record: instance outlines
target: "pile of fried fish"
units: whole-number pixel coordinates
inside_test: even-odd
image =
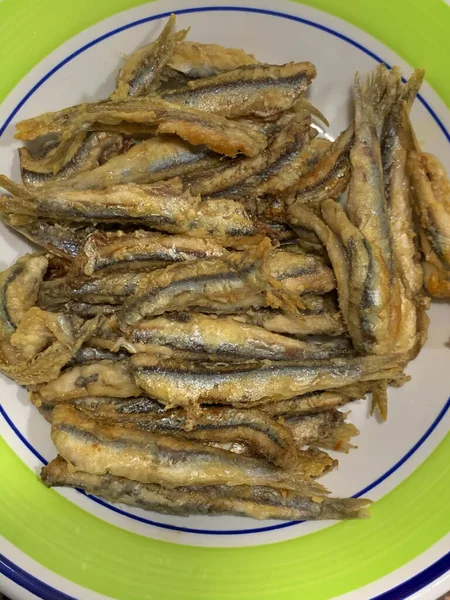
[[[263,519],[335,519],[367,516],[368,500],[331,498],[317,479],[338,465],[326,450],[348,451],[358,431],[339,407],[372,393],[372,408],[386,419],[388,385],[403,385],[405,365],[418,354],[427,337],[429,296],[450,297],[450,184],[437,158],[421,151],[408,115],[424,75],[420,69],[404,84],[398,68],[379,67],[363,81],[355,77],[353,122],[332,143],[318,133],[327,119],[303,97],[316,74],[312,63],[264,64],[240,50],[187,41],[171,17],[158,39],[129,56],[118,75],[116,89],[106,100],[74,106],[17,123],[17,139],[29,141],[43,138],[39,154],[20,148],[21,185],[1,176],[0,218],[39,247],[1,274],[0,348],[1,371],[29,390],[30,399],[49,422],[58,457],[41,471],[47,486],[72,486],[120,503],[173,514],[231,514]]]

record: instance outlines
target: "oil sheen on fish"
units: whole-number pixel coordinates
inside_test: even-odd
[[[234,486],[222,485],[197,487],[188,486],[172,489],[155,484],[144,484],[121,477],[116,477],[109,475],[94,475],[71,469],[64,459],[57,457],[41,470],[41,478],[47,486],[65,486],[83,489],[87,493],[102,497],[109,501],[167,514],[186,515],[194,514],[211,515],[229,514],[257,519],[295,520],[338,519],[365,518],[369,515],[366,507],[371,503],[367,500],[351,498],[347,499],[329,498],[312,498],[287,490],[277,490],[270,487],[254,486]]]
[[[408,157],[408,171],[412,182],[414,197],[414,206],[419,218],[421,231],[420,236],[421,247],[425,258],[426,286],[429,293],[433,296],[445,298],[450,296],[450,182],[444,168],[435,156],[422,152],[419,148],[410,151]]]
[[[230,405],[248,406],[287,399],[305,393],[339,387],[363,381],[385,379],[396,375],[399,371],[399,358],[391,356],[373,356],[357,358],[328,359],[323,361],[242,363],[235,365],[200,363],[194,365],[180,364],[169,360],[164,361],[146,354],[136,354],[130,360],[137,384],[143,388],[145,392],[157,400],[169,406],[181,405],[194,407],[200,403],[220,403]]]
[[[308,62],[279,65],[259,64],[241,66],[231,71],[210,77],[188,82],[186,88],[162,93],[163,98],[172,103],[179,103],[189,107],[235,119],[250,116],[261,118],[271,117],[291,108],[315,77],[316,73],[315,66]]]
[[[400,292],[393,261],[392,239],[389,223],[388,210],[383,185],[383,173],[380,146],[377,134],[377,115],[373,105],[373,91],[377,85],[376,73],[373,81],[370,77],[363,87],[357,75],[355,81],[355,142],[350,154],[352,172],[346,207],[349,219],[360,232],[368,255],[368,272],[363,295],[361,299],[360,326],[362,330],[366,352],[371,353],[384,353],[392,350],[392,343],[398,317]]]
[[[29,140],[51,133],[61,134],[61,144],[80,131],[102,129],[102,124],[114,124],[116,131],[120,132],[124,130],[120,123],[128,123],[146,125],[149,133],[166,134],[175,134],[193,145],[203,144],[217,153],[232,156],[242,153],[248,156],[255,156],[267,146],[266,136],[254,127],[228,120],[223,117],[188,107],[170,103],[155,97],[138,98],[134,97],[122,100],[112,101],[107,100],[89,104],[82,104],[52,113],[48,113],[17,123],[16,139]]]
[[[218,360],[231,359],[284,360],[323,359],[347,354],[352,350],[347,341],[315,342],[297,340],[270,332],[260,327],[243,323],[231,317],[218,317],[213,315],[189,314],[184,313],[178,318],[159,317],[155,319],[141,321],[126,334],[126,340],[132,344],[155,344],[203,355],[205,360],[212,356]]]
[[[324,294],[331,291],[335,288],[335,279],[332,270],[324,264],[322,260],[315,256],[283,250],[276,250],[270,254],[267,261],[269,270],[272,276],[282,284],[283,288],[296,294],[303,294],[307,293],[318,294]]]
[[[393,320],[392,327],[397,325],[397,330],[394,334],[394,348],[400,352],[410,352],[415,356],[427,338],[427,327],[423,327],[426,317],[425,313],[428,303],[422,292],[423,282],[423,270],[420,260],[420,253],[415,232],[410,184],[407,169],[407,155],[411,145],[408,123],[408,117],[404,114],[404,110],[409,111],[422,82],[424,74],[423,70],[416,70],[408,82],[403,87],[399,68],[397,76],[398,98],[385,118],[381,138],[381,151],[383,166],[384,190],[387,204],[395,268],[400,290],[400,314],[398,319]]]
[[[349,153],[354,141],[354,129],[351,125],[335,140],[313,168],[299,177],[291,187],[285,190],[284,195],[288,204],[306,204],[319,205],[321,201],[330,198],[338,198],[345,190],[349,181],[350,172]]]
[[[97,422],[68,404],[61,404],[53,410],[51,437],[60,455],[77,469],[99,475],[107,473],[146,483],[159,483],[169,487],[184,485],[270,485],[276,488],[294,489],[300,492],[312,494],[317,490],[318,495],[325,493],[323,487],[311,480],[333,466],[333,461],[325,454],[299,453],[295,469],[283,470],[263,460],[239,456],[198,442],[150,432],[131,429],[115,424]]]

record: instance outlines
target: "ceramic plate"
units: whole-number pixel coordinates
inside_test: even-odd
[[[389,421],[383,425],[368,416],[367,402],[351,404],[351,418],[360,430],[358,450],[340,457],[340,468],[323,480],[336,496],[366,496],[375,500],[370,521],[338,523],[263,522],[233,517],[170,517],[109,503],[74,490],[47,490],[35,475],[55,455],[47,423],[28,402],[24,391],[3,376],[0,381],[0,465],[0,531],[3,535],[0,588],[19,598],[37,597],[55,600],[71,598],[94,599],[109,597],[124,599],[249,600],[304,598],[309,600],[433,598],[446,591],[449,513],[448,492],[449,440],[444,439],[449,427],[449,350],[445,346],[450,334],[449,304],[432,303],[430,335],[425,348],[407,370],[413,380],[399,390],[390,390]],[[412,68],[391,50],[362,31],[330,15],[299,4],[278,1],[234,2],[228,7],[215,2],[180,0],[149,3],[116,15],[93,26],[62,45],[25,76],[0,107],[0,172],[19,177],[13,124],[22,119],[83,101],[103,98],[111,92],[121,57],[158,34],[171,10],[178,14],[178,28],[191,26],[190,39],[246,49],[264,62],[283,63],[292,60],[310,60],[317,66],[318,76],[311,89],[311,99],[332,123],[327,133],[334,138],[346,125],[349,115],[349,93],[355,71],[367,72],[380,62],[401,65],[407,78]],[[449,113],[429,84],[425,84],[411,114],[423,148],[436,154],[446,166],[450,164]],[[2,228],[0,242],[0,265],[3,269],[27,250],[26,242]]]

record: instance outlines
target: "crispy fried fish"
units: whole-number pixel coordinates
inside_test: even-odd
[[[10,214],[1,214],[0,217],[3,222],[23,235],[28,239],[39,246],[63,258],[72,259],[78,255],[90,231],[88,228],[77,227],[73,225],[69,226],[38,219],[32,217]]]
[[[140,229],[129,233],[123,232],[96,232],[88,237],[83,247],[83,251],[73,265],[73,272],[90,276],[99,273],[126,270],[142,270],[158,268],[169,264],[189,261],[212,257],[221,257],[228,253],[224,247],[212,239],[203,239],[177,235],[168,236],[158,235]]]
[[[324,294],[331,291],[335,288],[335,278],[331,269],[323,263],[321,259],[313,255],[307,255],[302,253],[292,252],[283,249],[274,251],[267,258],[268,269],[272,276],[282,284],[283,288],[296,294],[303,294],[307,293],[318,294]]]
[[[125,146],[123,138],[120,134],[101,132],[86,133],[77,135],[59,165],[53,159],[53,154],[47,155],[43,158],[34,158],[27,148],[19,148],[19,156],[22,180],[27,187],[37,187],[54,182],[62,182],[79,174],[87,172],[98,167],[113,157],[122,152]]]
[[[169,360],[163,361],[147,354],[136,354],[130,360],[137,384],[147,393],[159,401],[169,406],[180,405],[190,407],[203,403],[221,403],[231,405],[248,406],[288,399],[300,394],[344,386],[362,381],[385,379],[399,374],[399,358],[392,356],[374,356],[355,358],[331,359],[319,361],[261,363],[251,362],[234,365],[201,363],[193,365],[175,363]]]
[[[259,519],[298,520],[366,518],[368,514],[367,507],[371,502],[361,499],[309,498],[295,492],[286,490],[277,490],[270,487],[257,486],[253,487],[220,485],[196,487],[192,486],[172,489],[155,484],[144,484],[121,477],[116,477],[109,475],[94,475],[71,469],[64,459],[58,457],[41,470],[41,478],[47,486],[68,486],[82,489],[87,493],[100,496],[110,501],[129,505],[148,510],[169,514],[185,515],[194,514],[215,515],[228,514]]]
[[[78,190],[97,189],[103,189],[113,185],[133,183],[144,184],[150,183],[212,168],[220,163],[222,157],[201,146],[194,146],[174,136],[166,135],[158,135],[138,142],[132,146],[125,152],[112,158],[100,166],[91,170],[80,173],[65,180],[62,185]]]
[[[33,388],[41,396],[44,401],[56,403],[88,396],[111,396],[119,398],[133,397],[138,396],[142,393],[142,389],[135,384],[134,379],[130,371],[128,360],[118,361],[111,361],[105,360],[90,364],[78,366],[68,369],[51,382],[38,385]]]
[[[27,254],[22,257],[12,266],[0,274],[0,362],[5,365],[14,364],[17,360],[17,353],[10,343],[10,338],[28,310],[37,303],[39,288],[48,266],[48,259],[40,254],[31,255]]]
[[[111,97],[113,100],[124,98],[128,96],[140,96],[147,95],[159,87],[159,80],[162,71],[171,57],[178,44],[183,41],[189,30],[182,30],[176,33],[174,31],[176,16],[172,14],[157,40],[139,49],[128,57],[124,66],[119,72],[116,82],[116,88]]]
[[[17,359],[12,365],[4,365],[0,367],[3,373],[21,385],[43,384],[58,377],[63,367],[68,363],[84,342],[94,334],[98,324],[98,317],[85,322],[78,317],[45,312],[36,307],[32,307],[25,314],[10,339],[10,343],[15,349],[17,353]]]
[[[55,220],[63,219],[78,223],[134,223],[171,233],[181,233],[199,237],[211,236],[232,238],[259,235],[269,229],[251,218],[240,202],[226,199],[202,201],[200,197],[180,193],[177,188],[161,183],[150,185],[139,185],[133,184],[113,186],[104,190],[75,191],[68,189],[45,189],[33,191],[33,195],[26,198],[18,196],[0,196],[0,210],[8,214],[20,215]],[[11,189],[11,182],[3,178],[0,182],[1,186]]]
[[[253,55],[245,53],[242,49],[226,48],[216,44],[204,44],[196,42],[187,41],[183,41],[176,46],[172,55],[169,59],[167,66],[191,79],[196,79],[214,76],[224,72],[231,71],[239,67],[259,63]]]
[[[205,360],[209,357],[218,360],[232,359],[281,360],[322,359],[345,355],[351,353],[351,347],[346,340],[323,342],[302,341],[279,335],[268,331],[264,328],[244,323],[231,317],[219,317],[214,315],[184,314],[170,318],[164,317],[141,321],[125,335],[126,340],[132,344],[147,344],[160,345],[197,354]]]
[[[265,461],[236,455],[198,442],[150,432],[132,429],[115,424],[97,422],[68,404],[61,404],[53,410],[52,427],[52,439],[58,451],[75,469],[99,475],[107,473],[146,483],[158,483],[171,487],[183,485],[270,485],[276,488],[294,489],[300,492],[320,495],[324,493],[324,487],[310,480],[333,466],[333,461],[325,454],[299,453],[295,469],[283,470]]]
[[[189,419],[187,413],[182,409],[165,410],[161,405],[149,398],[125,399],[90,397],[73,401],[73,405],[89,418],[101,423],[115,424],[132,429],[174,436],[179,438],[207,443],[219,443],[223,444],[238,442],[244,445],[255,456],[264,457],[274,464],[283,468],[293,468],[298,457],[297,448],[290,430],[258,409],[245,410],[226,407],[203,408],[194,422]],[[51,422],[53,405],[46,414]]]
[[[315,77],[316,73],[315,66],[308,62],[290,63],[281,66],[265,64],[245,65],[219,75],[188,82],[185,88],[165,92],[161,95],[167,101],[234,119],[244,117],[269,118],[291,108]]]
[[[267,137],[253,126],[228,120],[223,117],[176,104],[155,97],[133,98],[114,101],[107,100],[89,104],[85,103],[52,113],[48,113],[17,123],[16,139],[30,140],[49,133],[60,134],[62,145],[79,131],[102,129],[103,124],[112,125],[117,132],[128,131],[120,125],[126,123],[146,125],[149,133],[168,134],[175,134],[193,145],[203,144],[213,151],[230,156],[234,156],[241,152],[248,156],[255,156],[267,146]]]
[[[298,165],[298,156],[302,154],[303,148],[309,141],[309,131],[311,119],[309,114],[300,114],[293,117],[274,138],[265,151],[252,158],[239,158],[215,167],[202,174],[195,173],[186,180],[191,193],[209,196],[241,197],[250,194],[279,191],[289,186],[289,178],[297,177]]]
[[[417,149],[411,150],[408,156],[408,171],[412,182],[414,198],[414,206],[419,218],[420,226],[420,238],[421,248],[425,258],[425,276],[427,289],[432,296],[445,298],[450,296],[450,182],[444,168],[434,156],[420,151],[416,143]]]
[[[287,418],[283,418],[283,424],[290,429],[299,448],[306,446],[318,447],[325,448],[337,451],[347,452],[353,447],[349,440],[354,436],[359,435],[359,431],[353,424],[346,422],[346,415],[340,411],[335,409],[331,409],[324,412]]]

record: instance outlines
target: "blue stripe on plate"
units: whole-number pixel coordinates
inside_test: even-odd
[[[173,12],[177,14],[187,14],[199,12],[231,11],[256,13],[295,21],[315,28],[330,34],[352,45],[380,63],[384,62],[379,56],[352,39],[332,29],[312,21],[277,11],[246,7],[220,6],[182,9]],[[0,129],[0,137],[14,117],[31,96],[54,74],[74,58],[102,41],[118,33],[139,25],[170,16],[171,12],[165,12],[135,21],[115,29],[95,39],[74,52],[59,63],[37,82],[15,107]],[[0,572],[2,572],[14,581],[13,576],[22,580],[18,583],[41,598],[55,600],[72,600],[70,597],[41,582],[5,559],[0,564]],[[163,528],[186,532],[213,535],[227,535],[246,534],[283,528],[302,522],[291,522],[263,528],[225,531],[200,530],[180,527],[154,522],[123,511],[95,497],[87,496],[95,501],[118,513],[123,514],[133,519]],[[442,559],[424,571],[416,576],[373,600],[401,600],[412,592],[406,591],[406,595],[399,589],[409,584],[413,591],[420,589],[439,576],[448,569],[448,565],[443,569]],[[415,445],[394,465],[388,471],[375,481],[354,496],[361,496],[379,484],[406,462],[418,448],[422,445],[445,415],[450,405],[450,398],[439,414],[425,433]],[[31,445],[16,427],[2,407],[0,405],[0,412],[14,432],[34,455],[45,465],[45,460]],[[449,143],[450,135],[437,115],[423,97],[419,94],[418,99],[436,122]],[[27,585],[38,586],[40,593],[39,595]]]
[[[450,552],[431,565],[411,578],[389,590],[368,600],[405,600],[413,594],[421,590],[446,573],[450,570]],[[34,594],[39,598],[43,600],[77,600],[77,599],[62,592],[31,575],[12,562],[0,553],[0,573],[5,576],[18,585]]]

